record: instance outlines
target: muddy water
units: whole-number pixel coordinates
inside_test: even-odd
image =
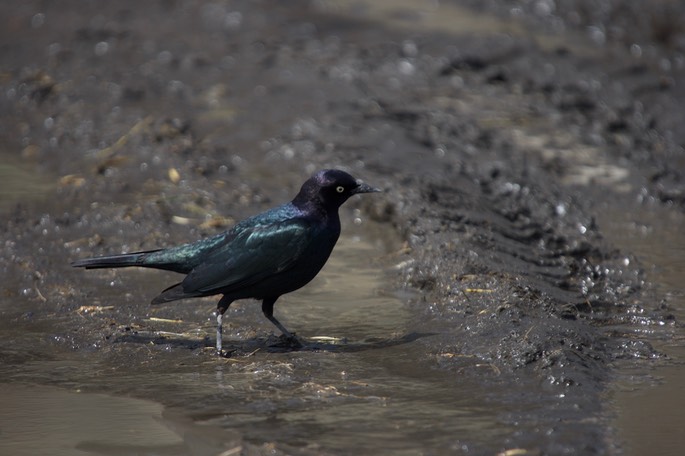
[[[107,454],[237,454],[241,449],[269,453],[271,442],[292,454],[310,454],[320,452],[417,454],[429,447],[437,452],[495,454],[512,433],[522,430],[503,423],[502,417],[518,405],[493,402],[488,391],[455,373],[434,369],[435,361],[424,359],[424,349],[413,341],[430,335],[413,333],[405,295],[389,287],[385,275],[393,265],[392,244],[364,222],[361,227],[349,226],[328,265],[310,286],[282,298],[275,309],[282,322],[310,343],[304,351],[283,351],[255,303],[246,301],[230,308],[227,331],[228,345],[236,350],[232,358],[219,360],[210,354],[213,339],[212,300],[149,309],[146,298],[130,298],[137,303],[129,326],[139,326],[134,336],[117,332],[106,342],[97,340],[97,332],[89,333],[93,343],[70,350],[61,342],[75,329],[73,317],[64,322],[43,317],[27,321],[18,315],[0,321],[0,384],[0,454]],[[622,371],[611,397],[618,442],[624,442],[627,454],[681,454],[683,412],[681,386],[685,373],[682,340],[672,338],[672,329],[647,328],[636,337],[648,336],[677,363],[662,363],[645,373],[645,364]],[[627,214],[605,211],[598,223],[618,248],[635,254],[647,266],[648,278],[658,285],[654,295],[665,298],[679,320],[685,319],[685,304],[681,286],[685,243],[680,229],[685,222],[681,216],[646,206],[644,212]],[[124,270],[112,275],[79,271],[81,285],[95,288],[101,304],[117,304],[126,285],[142,295],[153,294],[169,280],[163,272]],[[29,301],[0,298],[0,310],[20,305],[25,313],[33,304]],[[105,311],[82,317],[95,322],[125,318]]]
[[[685,435],[682,430],[685,419],[685,398],[682,387],[685,376],[685,347],[681,336],[671,328],[645,328],[642,337],[647,336],[659,351],[668,356],[669,361],[655,363],[654,367],[646,371],[644,363],[634,369],[627,367],[620,372],[612,399],[613,408],[616,415],[615,425],[620,439],[625,443],[626,454],[634,456],[648,454],[681,455],[685,444]],[[660,206],[644,205],[641,211],[628,213],[607,208],[599,220],[605,235],[622,250],[636,255],[645,268],[648,280],[655,286],[655,301],[651,307],[657,306],[662,298],[679,323],[685,320],[685,290],[683,286],[685,279],[685,216],[677,211],[666,211]]]
[[[2,407],[0,414],[0,429],[2,433],[0,440],[0,453],[10,455],[37,455],[42,454],[63,455],[90,454],[87,448],[96,446],[118,448],[123,440],[130,446],[166,447],[179,444],[183,440],[165,425],[160,422],[163,408],[160,404],[148,401],[97,394],[79,393],[56,388],[11,384],[3,384],[0,390],[0,400]]]
[[[511,430],[499,424],[497,416],[507,409],[488,403],[482,386],[465,382],[453,374],[432,369],[433,361],[422,359],[423,350],[411,342],[426,335],[407,332],[410,316],[403,298],[384,284],[384,269],[392,264],[383,243],[356,237],[343,237],[328,265],[309,287],[285,297],[275,308],[282,322],[310,344],[303,351],[289,351],[273,346],[277,340],[255,303],[247,301],[229,310],[228,344],[236,350],[231,359],[217,359],[211,352],[212,335],[211,302],[150,311],[146,303],[140,303],[140,324],[163,315],[169,322],[138,330],[136,337],[118,333],[107,344],[94,340],[91,346],[69,351],[58,341],[77,329],[46,321],[23,323],[20,318],[3,319],[0,330],[3,339],[0,398],[0,453],[5,454],[218,454],[255,446],[261,452],[270,441],[294,453],[320,451],[415,454],[428,447],[446,451],[461,449],[460,438],[487,448],[491,442],[502,441]],[[114,288],[127,281],[129,286],[143,291],[153,275],[138,276],[127,271],[115,283]],[[101,293],[115,305],[117,292],[109,282],[101,284]],[[105,311],[83,318],[108,321]],[[0,305],[5,311],[12,303],[5,300]],[[40,345],[40,354],[30,348]]]
[[[44,200],[53,191],[55,186],[51,184],[42,176],[37,175],[37,173],[29,167],[14,160],[6,154],[1,154],[2,159],[0,162],[0,213],[3,213],[13,208],[17,201],[30,202],[38,202]]]

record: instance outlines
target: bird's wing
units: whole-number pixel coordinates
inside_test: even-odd
[[[184,293],[201,293],[207,295],[218,293],[229,293],[254,284],[266,278],[284,271],[301,259],[303,253],[311,241],[312,227],[306,220],[299,219],[257,226],[243,231],[230,242],[222,246],[214,252],[188,274],[182,283]]]

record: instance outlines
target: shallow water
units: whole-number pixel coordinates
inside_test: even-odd
[[[101,394],[81,393],[50,387],[34,385],[2,384],[0,388],[0,402],[2,406],[0,413],[0,453],[8,455],[82,455],[93,454],[88,447],[117,448],[122,446],[122,442],[131,447],[163,448],[180,444],[182,439],[161,422],[163,406],[155,402]]]
[[[154,293],[168,284],[168,275],[155,271],[120,270],[113,274],[79,271],[82,287],[93,287],[101,305],[134,305],[141,322],[164,317],[171,322],[141,329],[137,337],[116,334],[114,343],[98,341],[66,350],[64,342],[77,319],[62,321],[40,316],[27,320],[17,316],[0,320],[1,348],[0,387],[0,454],[161,454],[227,454],[247,448],[266,453],[271,445],[294,454],[313,452],[418,454],[428,448],[437,452],[496,453],[512,434],[535,422],[513,424],[502,418],[520,407],[515,403],[504,404],[493,400],[493,391],[456,372],[435,369],[435,360],[425,358],[425,348],[415,341],[432,335],[411,333],[412,315],[406,304],[409,297],[390,287],[386,276],[394,261],[386,239],[362,237],[375,231],[366,225],[348,228],[323,272],[308,287],[283,297],[276,305],[276,314],[286,326],[308,341],[309,347],[298,352],[272,348],[274,327],[262,317],[258,304],[247,300],[232,306],[227,315],[227,345],[237,350],[231,359],[218,359],[211,354],[213,335],[212,300],[189,301],[153,309],[146,304]],[[682,341],[661,337],[656,329],[644,329],[676,363],[658,363],[646,373],[644,364],[623,370],[611,396],[617,436],[631,455],[657,449],[659,454],[679,454],[683,413],[681,386],[685,374]],[[634,252],[648,268],[648,278],[656,283],[656,295],[666,297],[677,318],[683,319],[682,266],[683,238],[679,216],[655,209],[623,218],[606,211],[599,225],[621,250]],[[0,310],[17,307],[17,299],[0,298]],[[107,323],[108,314],[94,314],[82,317]],[[23,314],[35,303],[21,301]]]
[[[648,371],[644,362],[634,367],[627,366],[620,371],[611,400],[617,432],[627,455],[659,454],[676,456],[681,454],[685,445],[685,436],[682,432],[682,426],[685,421],[685,397],[682,387],[685,377],[685,347],[680,331],[675,331],[671,328],[651,328],[645,327],[641,336],[647,337],[657,350],[667,356],[666,361],[656,361]],[[662,298],[678,322],[685,321],[685,290],[683,286],[685,279],[685,216],[677,211],[667,211],[659,206],[644,205],[642,210],[629,213],[607,208],[598,221],[608,239],[623,251],[633,253],[645,269],[648,281],[654,286],[655,303],[645,303],[646,308],[656,308]]]
[[[12,208],[18,200],[24,203],[33,202],[38,202],[46,199],[50,192],[54,191],[55,185],[51,184],[48,179],[36,172],[30,167],[20,163],[3,153],[1,154],[2,160],[0,163],[0,213],[4,213]]]
[[[65,351],[58,342],[60,330],[45,322],[21,323],[5,320],[0,329],[4,341],[0,356],[8,361],[0,371],[3,399],[8,405],[0,409],[0,454],[40,454],[42,449],[50,449],[44,454],[134,454],[143,448],[146,454],[217,454],[246,445],[260,446],[272,441],[291,452],[320,451],[415,454],[426,448],[446,451],[463,450],[461,440],[487,448],[512,431],[498,420],[507,407],[490,404],[481,385],[468,383],[454,374],[433,369],[434,361],[423,359],[424,350],[413,341],[426,335],[408,333],[406,327],[411,317],[404,300],[384,284],[384,270],[389,265],[383,246],[363,238],[343,237],[321,275],[310,286],[284,297],[275,307],[282,322],[310,343],[303,351],[271,350],[264,337],[274,330],[260,314],[258,304],[247,301],[229,310],[228,344],[240,348],[232,359],[216,359],[210,347],[189,349],[178,344],[123,337],[114,343]],[[190,306],[167,309],[168,316],[181,315],[187,333],[201,343],[203,335],[213,335],[209,306],[193,306],[190,314],[183,314]],[[115,281],[115,288],[123,282],[145,294],[144,284],[153,274],[146,274],[135,283],[135,274],[128,271]],[[104,280],[102,304],[115,304],[117,291]],[[16,348],[31,346],[37,339],[43,341],[41,354]],[[257,325],[256,336],[244,328]],[[101,277],[84,277],[84,281],[101,281]]]

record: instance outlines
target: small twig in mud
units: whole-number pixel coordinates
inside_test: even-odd
[[[471,355],[459,354],[447,352],[448,353],[440,353],[439,356],[447,358],[474,358],[477,356],[475,355]]]
[[[471,301],[467,293],[483,293],[481,294],[491,293],[495,291],[491,289],[475,288],[466,288],[464,289],[460,289],[461,292],[469,303],[471,303]]]
[[[467,288],[463,290],[466,293],[493,293],[494,291],[493,289],[473,288]]]
[[[47,298],[44,297],[38,287],[37,284],[34,284],[34,288],[36,292],[39,299],[43,302],[47,302]]]
[[[174,215],[172,215],[171,220],[173,223],[184,226],[189,225],[193,223],[193,219],[186,217]]]
[[[231,449],[226,450],[219,454],[218,456],[230,456],[242,454],[243,449],[242,444]]]
[[[499,376],[501,373],[500,369],[495,365],[491,363],[476,363],[471,367],[487,367],[491,369],[495,374]],[[468,366],[466,367],[461,368],[457,371],[462,372],[466,369],[472,366]],[[463,357],[472,357],[467,355],[466,355]]]
[[[194,338],[186,333],[178,333],[166,331],[154,331],[154,334],[164,337],[175,337],[187,339]]]
[[[259,351],[260,351],[260,348],[258,348],[243,356],[245,358],[250,357],[254,355]]]
[[[106,306],[92,305],[88,306],[84,305],[79,307],[76,311],[78,315],[83,317],[83,313],[89,314],[87,313],[93,314],[100,313],[106,310],[113,310],[115,306]]]
[[[536,326],[534,325],[528,329],[524,335],[523,340],[527,340],[530,333],[534,328]]]
[[[148,321],[158,322],[171,323],[176,323],[176,324],[180,323],[184,323],[184,321],[179,319],[170,319],[155,317],[151,317],[145,320]]]
[[[43,296],[38,287],[38,282],[40,282],[44,277],[44,276],[40,271],[36,270],[35,270],[33,275],[34,277],[34,289],[36,292],[39,299],[43,302],[47,302],[47,299]]]
[[[131,137],[139,133],[150,124],[154,121],[152,116],[147,116],[134,125],[128,132],[123,135],[113,144],[103,149],[98,152],[98,157],[105,160],[110,159],[118,150],[123,148]]]
[[[344,338],[335,337],[331,336],[314,336],[310,338],[310,339],[323,342],[343,342]]]
[[[496,454],[498,455],[496,456],[515,456],[536,455],[540,453],[537,451],[532,451],[522,448],[516,448],[514,449],[509,449]]]
[[[499,376],[501,373],[500,369],[495,365],[491,363],[478,363],[480,364],[476,364],[475,367],[488,367],[492,369],[495,374]]]

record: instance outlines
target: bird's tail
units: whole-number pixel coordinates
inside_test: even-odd
[[[114,268],[136,266],[151,266],[144,263],[146,257],[151,253],[158,250],[152,250],[154,251],[149,251],[115,255],[90,258],[88,258],[77,260],[71,263],[71,266],[76,267],[83,267],[87,269],[106,268]]]
[[[202,296],[202,293],[196,292],[184,292],[182,283],[178,283],[171,286],[166,289],[160,294],[152,300],[151,304],[155,305],[183,299]]]

